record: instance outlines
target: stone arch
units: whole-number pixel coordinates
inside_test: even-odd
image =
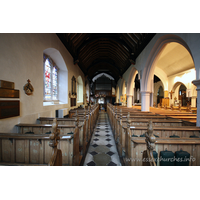
[[[126,93],[129,95],[133,95],[133,89],[135,86],[135,78],[138,73],[137,69],[136,69],[134,66],[131,70],[127,83],[127,89]]]
[[[156,62],[159,58],[166,44],[172,42],[176,42],[180,44],[186,48],[190,54],[194,63],[194,60],[191,52],[189,47],[185,41],[180,37],[172,34],[166,34],[158,39],[152,49],[147,59],[143,72],[141,86],[141,90],[151,92],[151,81],[154,74],[155,68],[156,67],[155,64]]]
[[[119,103],[120,102],[119,91],[119,86],[117,84],[116,91],[116,102]]]
[[[187,49],[194,63],[194,59],[191,52],[189,47],[187,43],[180,37],[176,35],[172,34],[167,34],[163,36],[162,36],[159,38],[158,38],[150,52],[145,63],[144,69],[142,73],[141,88],[142,101],[142,105],[141,110],[144,111],[149,111],[150,103],[152,104],[152,102],[150,96],[150,95],[153,91],[152,83],[153,85],[153,77],[155,70],[157,61],[160,57],[162,52],[163,52],[165,46],[169,43],[174,42],[178,43]]]
[[[125,95],[126,93],[126,84],[125,79],[122,84],[122,95]]]
[[[196,91],[197,87],[196,86],[192,84],[192,88],[191,86],[192,92],[192,96],[198,97],[197,96],[197,89]]]
[[[178,87],[178,90],[180,86],[183,85],[186,87],[187,90],[187,86],[183,83],[181,82],[177,82],[173,85],[172,90],[173,91],[175,91]]]
[[[125,80],[123,79],[121,79],[119,85],[119,97],[122,96],[123,92],[123,87],[125,84]]]
[[[155,74],[161,81],[162,82],[164,91],[167,90],[168,90],[168,80],[167,76],[163,70],[157,67],[156,68],[154,72],[154,76]]]
[[[174,92],[172,95],[172,100],[169,101],[171,101],[170,104],[173,103],[173,99],[176,97],[178,101],[179,91],[179,89],[181,85],[184,85],[186,88],[187,90],[187,86],[183,83],[179,81],[175,83],[174,84],[172,88],[172,92]]]
[[[157,106],[157,94],[160,87],[162,87],[163,88],[163,92],[164,92],[164,85],[162,81],[160,81],[154,84],[154,90],[153,103],[154,101]]]
[[[59,68],[58,75],[59,89],[58,87],[59,92],[58,93],[58,97],[59,101],[60,101],[67,104],[68,102],[68,69],[64,60],[61,54],[57,49],[53,48],[48,48],[44,50],[43,53],[51,57],[58,67]]]

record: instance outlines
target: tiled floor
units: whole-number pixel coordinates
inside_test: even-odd
[[[112,132],[108,118],[108,116],[106,112],[102,111],[103,112],[99,112],[99,116],[93,135],[91,139],[90,145],[88,149],[88,153],[87,154],[84,162],[84,166],[121,166],[121,165],[118,153],[116,147]]]

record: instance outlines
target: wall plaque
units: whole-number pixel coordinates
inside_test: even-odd
[[[11,89],[0,88],[0,98],[19,98],[19,90],[15,90]]]
[[[12,117],[19,116],[20,114],[20,101],[0,101],[0,119],[2,119]]]
[[[24,87],[25,94],[30,95],[33,93],[34,89],[32,85],[29,83],[31,82],[28,78],[27,82]]]
[[[5,80],[0,80],[0,88],[9,89],[14,89],[14,82],[4,81]]]
[[[15,90],[14,87],[14,82],[4,81],[5,80],[0,80],[0,98],[19,98],[19,90]]]

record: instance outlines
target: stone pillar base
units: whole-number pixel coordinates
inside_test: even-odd
[[[132,107],[132,99],[133,95],[127,95],[127,107]]]
[[[142,93],[141,91],[141,102],[142,100],[141,105],[141,111],[148,111],[149,113],[150,109],[150,92],[143,91]]]

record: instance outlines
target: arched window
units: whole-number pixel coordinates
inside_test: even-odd
[[[58,100],[58,68],[54,62],[50,57],[45,54],[44,55],[44,100],[50,101],[54,100]]]

